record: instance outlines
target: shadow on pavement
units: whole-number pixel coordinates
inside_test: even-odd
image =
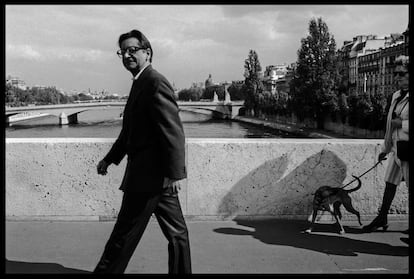
[[[237,235],[249,235],[267,244],[288,246],[316,251],[327,254],[349,256],[357,256],[358,253],[393,256],[409,256],[409,248],[406,246],[393,246],[388,244],[362,240],[350,239],[343,235],[336,234],[337,229],[334,224],[318,224],[312,234],[302,233],[306,229],[308,225],[307,221],[290,220],[267,220],[263,221],[253,220],[240,220],[236,218],[235,220],[237,224],[255,229],[254,231],[246,230],[235,228],[220,228],[213,230],[218,233]],[[360,234],[362,230],[350,227],[344,226],[345,231],[349,234]],[[318,234],[322,232],[332,233],[332,235]]]
[[[57,273],[61,274],[66,273],[72,273],[81,274],[92,273],[87,271],[69,268],[63,266],[59,264],[53,263],[37,263],[25,262],[5,260],[5,273],[21,273],[19,274],[26,273]]]

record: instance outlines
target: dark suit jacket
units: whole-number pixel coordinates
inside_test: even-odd
[[[178,107],[175,101],[172,88],[166,78],[155,70],[149,65],[133,83],[124,111],[122,128],[119,136],[104,159],[108,163],[119,164],[126,154],[128,159],[124,177],[120,189],[126,191],[149,192],[159,192],[162,188],[163,178],[181,179],[186,178],[185,155],[185,138],[182,124],[178,112]]]

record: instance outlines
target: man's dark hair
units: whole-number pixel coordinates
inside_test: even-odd
[[[139,31],[134,29],[129,32],[125,33],[120,36],[118,41],[119,47],[121,47],[121,43],[125,40],[131,38],[135,38],[139,40],[140,46],[147,49],[148,47],[151,51],[151,53],[150,57],[149,62],[152,62],[153,51],[151,45],[149,41],[145,36],[144,34]]]

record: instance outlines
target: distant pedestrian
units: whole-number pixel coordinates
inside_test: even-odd
[[[409,150],[402,150],[403,146],[396,143],[400,141],[408,147],[409,135],[409,73],[408,68],[409,60],[409,56],[399,56],[395,61],[395,69],[394,71],[395,79],[400,89],[393,94],[387,117],[386,131],[381,151],[378,158],[379,161],[384,160],[388,153],[392,153],[388,160],[388,166],[385,175],[385,189],[382,204],[378,215],[370,224],[363,227],[364,232],[372,232],[380,228],[384,230],[388,229],[388,222],[387,215],[395,195],[397,187],[404,178],[407,186],[409,186],[409,160],[398,155],[399,152],[403,155],[409,155]]]
[[[120,189],[124,192],[121,207],[115,225],[107,243],[104,252],[95,269],[94,273],[124,273],[129,261],[135,250],[153,213],[156,217],[163,233],[168,240],[169,274],[184,273],[191,273],[190,247],[187,227],[182,212],[177,194],[181,187],[181,180],[186,178],[185,155],[185,140],[183,128],[178,111],[178,107],[175,101],[173,89],[165,77],[151,67],[153,52],[150,43],[146,37],[138,30],[133,30],[120,36],[118,42],[120,49],[117,53],[122,60],[124,67],[133,74],[133,80],[132,87],[123,114],[123,122],[121,132],[107,155],[97,164],[97,170],[99,174],[105,175],[109,165],[113,163],[118,165],[126,154],[128,158],[125,174]]]

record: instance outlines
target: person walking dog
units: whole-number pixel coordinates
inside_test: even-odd
[[[388,227],[388,220],[387,215],[395,195],[397,187],[404,178],[407,186],[409,186],[409,158],[407,157],[410,153],[408,149],[409,133],[409,70],[409,56],[398,56],[395,61],[394,77],[400,89],[393,94],[390,107],[387,116],[386,131],[381,151],[378,157],[379,162],[384,160],[388,153],[393,153],[388,159],[388,164],[385,175],[385,187],[382,204],[378,215],[370,224],[363,227],[364,232],[372,232],[381,228],[385,231]]]

